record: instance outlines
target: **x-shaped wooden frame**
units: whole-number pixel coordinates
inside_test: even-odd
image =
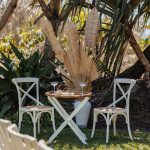
[[[52,96],[48,96],[48,99],[50,102],[58,112],[65,121],[60,125],[50,138],[49,137],[48,143],[50,143],[54,140],[67,124],[70,126],[70,127],[81,141],[83,144],[87,144],[86,140],[87,140],[86,136],[79,128],[72,119],[80,110],[86,103],[89,99],[89,97],[85,97],[81,102],[74,110],[70,115],[69,115],[59,102],[56,98]]]

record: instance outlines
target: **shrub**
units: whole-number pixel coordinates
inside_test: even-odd
[[[0,81],[0,115],[1,117],[7,112],[12,109],[15,113],[18,109],[18,100],[16,88],[14,84],[12,83],[12,79],[18,77],[38,77],[40,80],[40,94],[42,99],[44,99],[44,92],[42,91],[48,90],[49,85],[48,83],[53,75],[54,67],[49,63],[45,63],[47,53],[41,54],[39,54],[38,51],[36,51],[27,58],[12,44],[10,43],[12,50],[11,56],[12,56],[12,52],[14,57],[10,57],[10,53],[7,57],[4,53],[1,52],[1,56],[0,61],[1,65],[0,66],[0,76],[1,74]]]

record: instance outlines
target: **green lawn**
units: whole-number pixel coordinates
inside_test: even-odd
[[[112,130],[110,130],[110,142],[109,144],[105,144],[105,129],[96,129],[96,131],[94,136],[91,140],[90,134],[91,136],[91,129],[83,129],[82,131],[87,135],[88,141],[88,145],[83,145],[81,142],[71,129],[67,126],[66,128],[62,130],[62,131],[54,141],[50,144],[48,144],[56,150],[150,150],[150,133],[148,132],[135,131],[133,132],[132,133],[134,139],[132,142],[129,138],[128,133],[126,128],[125,127],[124,131],[118,130],[117,135],[115,138],[113,135]],[[48,120],[46,116],[46,118],[42,117],[41,124],[41,133],[37,135],[37,139],[44,139],[46,142],[52,134],[53,132],[49,118],[48,116]],[[33,135],[33,129],[31,120],[26,114],[24,118],[22,124],[21,132],[26,134]],[[16,115],[8,115],[11,117],[7,118],[12,121],[14,123],[18,124],[18,116]],[[61,119],[60,122],[56,121],[57,127],[62,123]],[[58,117],[57,120],[59,120]]]
[[[83,145],[78,139],[78,138],[73,132],[70,128],[65,128],[58,136],[50,145],[52,147],[56,150],[150,150],[150,133],[145,133],[138,131],[137,131],[133,133],[134,139],[134,141],[131,141],[128,136],[128,133],[125,131],[118,131],[118,136],[114,137],[112,133],[112,129],[110,132],[110,142],[109,144],[105,144],[105,130],[96,129],[96,132],[94,138],[90,139],[91,129],[85,129],[83,130],[86,134],[88,138],[88,145]],[[53,131],[52,132],[52,128],[48,129],[47,127],[42,127],[41,130],[41,134],[39,134],[37,138],[40,139],[44,139],[47,141],[48,139],[51,135]],[[30,134],[32,134],[32,129],[30,125],[30,128],[24,127],[22,128],[22,132]]]

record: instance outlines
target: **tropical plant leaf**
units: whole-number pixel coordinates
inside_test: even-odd
[[[10,44],[12,49],[15,54],[19,60],[23,60],[24,58],[23,54],[11,43]]]
[[[3,62],[7,63],[8,64],[12,63],[10,62],[12,61],[8,58],[1,52],[2,53],[0,53],[2,58],[0,59],[4,61]]]
[[[4,76],[7,74],[7,70],[0,66],[0,74]]]
[[[47,59],[48,52],[47,51],[43,51],[45,52],[41,54],[39,60],[39,64],[42,68],[42,64],[44,64],[46,59]]]
[[[4,114],[4,113],[8,111],[14,103],[9,97],[6,102],[5,101],[5,105],[4,103],[3,106],[0,112],[0,116],[1,118]]]
[[[34,66],[33,63],[36,64],[38,64],[39,60],[39,56],[38,52],[34,52],[36,53],[32,53],[34,54],[32,55],[28,58],[26,60],[26,68],[29,68],[30,66]]]
[[[50,64],[47,65],[41,70],[39,75],[41,75],[38,77],[47,76],[49,74],[51,74],[54,69],[54,67]]]
[[[15,90],[14,91],[15,87],[12,82],[9,82],[11,81],[7,78],[8,79],[1,79],[0,82],[0,90],[4,92],[9,92],[7,91],[11,92],[14,92]]]

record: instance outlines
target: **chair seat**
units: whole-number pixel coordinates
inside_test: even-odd
[[[40,131],[40,122],[41,114],[43,113],[47,113],[51,116],[51,120],[53,125],[54,132],[56,130],[55,127],[54,112],[54,108],[50,106],[42,106],[44,105],[40,102],[39,87],[39,78],[31,77],[19,77],[21,78],[16,78],[12,79],[12,81],[15,85],[17,90],[18,95],[19,109],[19,131],[20,131],[22,119],[23,119],[24,113],[26,113],[30,116],[33,123],[33,133],[35,138],[36,136],[36,123],[38,128],[38,134]],[[23,105],[27,99],[35,103],[35,105],[25,106]]]
[[[40,106],[36,105],[38,106],[26,106],[21,108],[25,111],[48,111],[53,109],[53,107],[49,106]]]
[[[126,111],[126,109],[117,107],[99,107],[94,109],[95,112],[106,113],[125,113]]]

